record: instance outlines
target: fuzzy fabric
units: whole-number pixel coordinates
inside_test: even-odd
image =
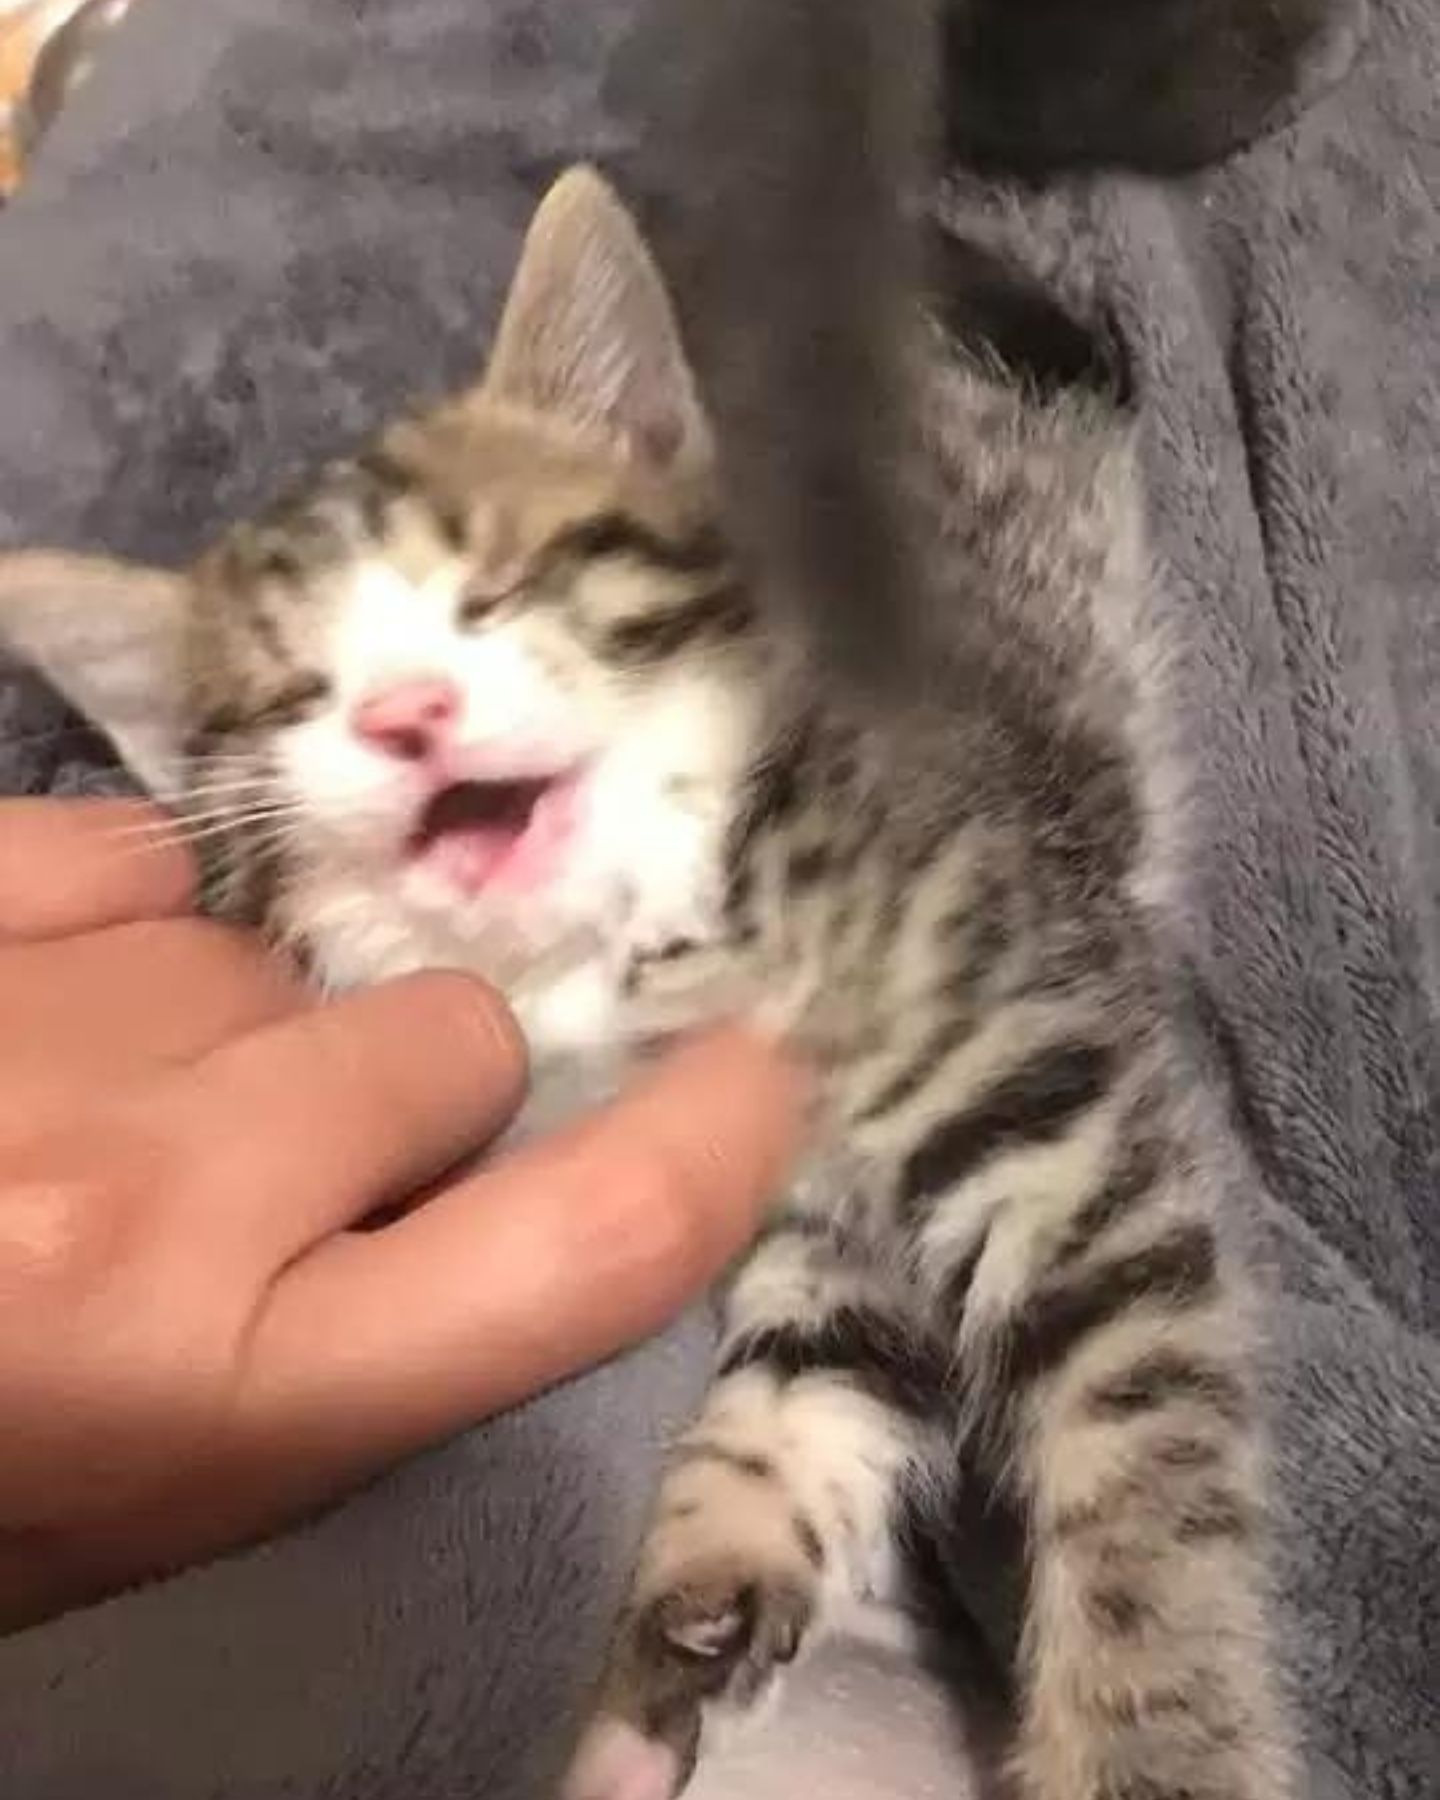
[[[1286,1639],[1319,1800],[1417,1800],[1440,1789],[1440,1045],[1440,530],[1433,497],[1440,465],[1440,161],[1435,132],[1440,22],[1433,0],[1378,0],[1334,11],[1271,134],[1184,178],[1066,174],[1024,190],[956,171],[939,207],[949,229],[1017,257],[1121,346],[1141,412],[1157,542],[1169,571],[1192,821],[1175,888],[1218,1072],[1234,1097],[1237,1216],[1251,1227],[1265,1275],[1284,1528],[1280,1571]],[[600,101],[601,69],[636,0],[145,0],[0,221],[0,541],[52,541],[177,561],[323,454],[346,448],[400,403],[440,391],[476,367],[532,203],[556,168],[582,154],[636,167],[635,150]],[[0,1791],[16,1800],[536,1798],[544,1793],[625,1574],[664,1426],[694,1399],[706,1362],[700,1333],[681,1336],[401,1472],[308,1532],[0,1646]],[[27,680],[0,681],[0,786],[69,792],[108,779],[100,749]]]

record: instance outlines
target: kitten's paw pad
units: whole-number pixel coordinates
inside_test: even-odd
[[[700,1699],[722,1698],[742,1708],[754,1703],[777,1670],[796,1658],[814,1609],[810,1587],[737,1567],[696,1574],[650,1603],[648,1614],[637,1621],[637,1639],[649,1645],[651,1661],[667,1660],[692,1670],[691,1685]]]

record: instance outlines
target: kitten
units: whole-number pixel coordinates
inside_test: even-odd
[[[1015,1783],[1026,1800],[1281,1800],[1293,1790],[1263,1621],[1261,1446],[1239,1278],[1221,1242],[1142,890],[1154,859],[1131,680],[1118,643],[1148,581],[1133,468],[1122,431],[1089,400],[1046,401],[980,372],[933,333],[914,332],[913,503],[950,616],[923,698],[887,708],[816,672],[728,537],[711,434],[658,271],[619,201],[592,172],[561,179],[534,220],[486,377],[473,393],[406,423],[177,575],[30,551],[0,566],[0,632],[109,731],[140,777],[195,821],[219,911],[262,922],[338,987],[437,962],[477,968],[509,987],[541,1057],[581,1066],[735,1010],[796,1046],[820,1079],[815,1181],[802,1181],[726,1288],[723,1363],[700,1418],[674,1452],[591,1730],[568,1780],[575,1800],[666,1800],[713,1719],[746,1708],[855,1603],[905,1606],[919,1577],[903,1546],[983,1483],[1025,1520]]]

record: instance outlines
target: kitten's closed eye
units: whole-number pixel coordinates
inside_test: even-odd
[[[457,615],[460,625],[480,623],[502,605],[524,596],[540,599],[557,597],[567,591],[578,564],[618,557],[658,560],[656,541],[644,528],[624,514],[616,512],[593,516],[566,526],[548,541],[522,573],[502,581],[470,583],[462,596]]]
[[[291,713],[300,713],[308,711],[328,700],[332,693],[332,682],[328,677],[318,674],[306,674],[287,686],[276,698],[275,704],[285,711]]]
[[[285,683],[271,693],[248,705],[236,705],[219,709],[203,722],[201,735],[208,739],[230,732],[260,729],[274,729],[296,724],[313,715],[332,695],[332,685],[329,679],[317,673],[304,673]]]
[[[474,625],[488,618],[502,605],[517,598],[528,586],[524,578],[510,582],[505,587],[488,588],[478,585],[467,588],[461,597],[456,615],[459,626]]]

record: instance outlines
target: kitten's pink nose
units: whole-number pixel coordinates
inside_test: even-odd
[[[402,761],[426,761],[451,735],[462,710],[463,695],[458,685],[446,678],[412,678],[377,691],[357,703],[350,714],[351,731],[366,744]]]

